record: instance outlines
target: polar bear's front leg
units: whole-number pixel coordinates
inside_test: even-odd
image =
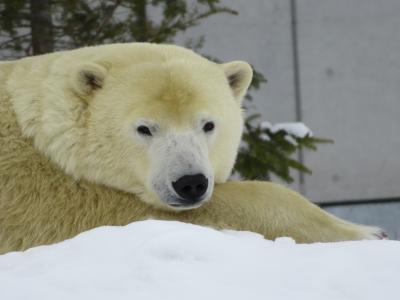
[[[269,239],[273,239],[283,236],[293,237],[299,243],[345,241],[346,240],[379,239],[387,238],[386,234],[379,228],[359,225],[342,220],[326,212],[297,193],[277,184],[266,182],[244,181],[246,182],[232,182],[216,185],[212,200],[202,208],[182,214],[186,221],[214,227],[257,232]]]

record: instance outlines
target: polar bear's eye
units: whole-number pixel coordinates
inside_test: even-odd
[[[152,136],[152,134],[150,130],[147,126],[142,125],[137,127],[137,132],[142,135]]]
[[[203,131],[207,133],[208,132],[210,132],[214,130],[215,126],[213,122],[207,122],[203,127]]]

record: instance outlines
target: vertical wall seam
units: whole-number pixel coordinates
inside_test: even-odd
[[[298,47],[298,29],[297,8],[297,4],[296,0],[290,0],[290,8],[291,28],[292,50],[293,72],[294,91],[295,109],[295,113],[296,121],[300,122],[303,120],[302,109],[302,104],[300,76],[299,52]],[[299,171],[299,176],[298,174],[300,193],[305,194],[306,193],[305,186],[305,181],[304,174]],[[304,154],[302,148],[298,154],[298,158],[301,163],[304,163]]]

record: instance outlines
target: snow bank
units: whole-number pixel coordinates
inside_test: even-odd
[[[249,232],[219,231],[203,227],[177,222],[151,221],[131,223],[125,227],[102,227],[82,234],[72,239],[55,245],[38,247],[27,251],[0,256],[0,299],[8,300],[19,299],[97,299],[134,299],[140,300],[155,299],[159,300],[230,299],[275,299],[325,299],[400,299],[398,284],[400,276],[400,241],[370,241],[304,245],[298,245],[288,238],[282,238],[275,241],[264,240],[261,236]]]

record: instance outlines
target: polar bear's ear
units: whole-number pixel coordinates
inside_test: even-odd
[[[253,73],[251,66],[247,63],[242,61],[234,61],[227,63],[221,65],[223,69],[228,82],[232,90],[234,96],[237,101],[241,102],[243,97],[245,94],[250,84],[252,79]]]
[[[87,96],[91,94],[95,91],[100,89],[103,87],[105,78],[107,74],[107,68],[101,64],[93,63],[85,63],[76,67],[72,73],[71,71],[70,79],[70,83],[74,91],[81,96]]]

